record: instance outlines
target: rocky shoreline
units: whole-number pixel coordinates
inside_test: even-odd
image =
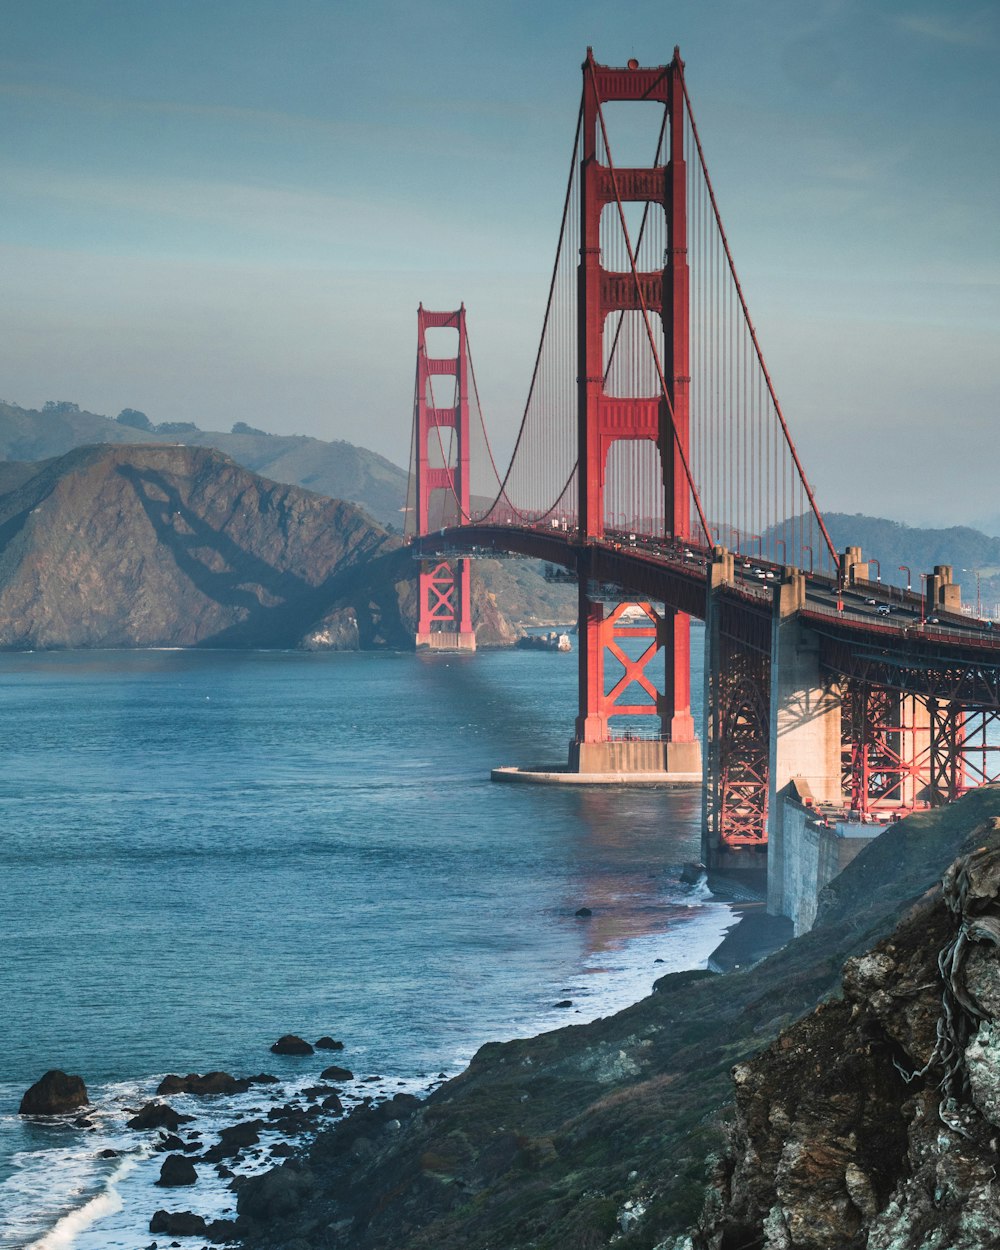
[[[156,1164],[158,1176],[154,1184],[164,1197],[142,1217],[151,1234],[200,1239],[199,1244],[233,1244],[241,1230],[235,1218],[238,1193],[251,1176],[286,1160],[305,1157],[315,1136],[352,1111],[378,1107],[392,1107],[395,1115],[408,1115],[419,1100],[415,1093],[389,1088],[399,1083],[375,1074],[359,1077],[341,1063],[330,1063],[331,1053],[343,1053],[346,1044],[327,1035],[311,1043],[293,1034],[283,1035],[270,1048],[272,1053],[295,1061],[282,1077],[267,1072],[240,1078],[223,1071],[164,1075],[152,1096],[140,1105],[125,1105],[115,1110],[126,1140],[98,1153],[107,1162],[142,1156]],[[105,1120],[111,1111],[97,1094],[92,1101],[82,1077],[51,1069],[24,1093],[18,1111],[26,1120],[64,1132],[68,1128],[96,1134],[96,1121]],[[285,1190],[296,1188],[292,1168],[264,1186],[264,1197],[250,1201],[249,1211],[259,1210],[262,1202],[283,1210],[290,1206]],[[203,1213],[217,1203],[220,1182],[232,1197],[222,1218]],[[444,1073],[423,1079],[425,1092],[445,1080]]]
[[[1000,989],[996,947],[982,940],[977,1028],[964,1024],[952,1049],[952,1107],[938,1090],[944,1058],[931,1045],[929,1027],[941,1017],[941,981],[935,972],[939,953],[965,921],[951,910],[940,882],[957,856],[951,878],[974,883],[980,916],[1000,917],[1000,787],[984,787],[953,806],[910,818],[889,830],[826,889],[816,927],[749,971],[675,973],[660,979],[650,997],[617,1015],[526,1039],[484,1046],[464,1072],[419,1102],[357,1109],[275,1170],[240,1186],[237,1226],[243,1245],[261,1250],[536,1250],[615,1246],[623,1250],[870,1250],[986,1247],[984,1227],[1000,1215],[995,1176],[987,1167],[1000,1116],[1000,1042]],[[944,1179],[923,1203],[915,1200],[913,1177]],[[929,1211],[946,1239],[927,1240]],[[978,1063],[980,1095],[962,1070]]]
[[[981,1250],[1000,1217],[995,1144],[1000,1131],[1000,787],[988,786],[950,807],[909,818],[872,843],[824,892],[815,928],[752,968],[667,974],[648,997],[613,1016],[479,1049],[466,1071],[419,1096],[377,1076],[357,1079],[348,1067],[321,1060],[312,1044],[290,1035],[274,1045],[300,1067],[298,1097],[287,1098],[266,1072],[245,1079],[214,1072],[164,1078],[151,1104],[136,1109],[131,1131],[149,1133],[164,1195],[149,1224],[151,1235],[269,1250],[590,1250],[897,1250]],[[164,1099],[209,1102],[234,1088],[246,1091],[240,1115],[206,1133]],[[226,1184],[231,1208],[216,1219],[180,1207],[207,1175]],[[747,918],[732,937],[733,967],[753,955],[755,907],[744,904]]]

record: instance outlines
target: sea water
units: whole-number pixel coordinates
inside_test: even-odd
[[[482,652],[473,656],[169,651],[8,654],[0,656],[0,701],[5,727],[0,775],[0,1019],[0,1248],[103,1250],[149,1244],[148,1218],[157,1207],[232,1216],[235,1196],[208,1166],[191,1190],[154,1189],[162,1156],[151,1152],[156,1136],[123,1126],[167,1072],[274,1073],[283,1084],[224,1099],[171,1098],[211,1145],[215,1129],[295,1097],[332,1059],[356,1073],[344,1100],[426,1089],[463,1066],[481,1043],[591,1019],[635,1002],[666,971],[702,965],[733,919],[727,907],[679,884],[679,866],[698,855],[699,796],[689,789],[554,788],[491,783],[490,767],[564,762],[575,711],[576,656],[550,652]],[[92,1102],[84,1124],[24,1120],[16,1114],[21,1093],[50,1067],[83,1076]],[[346,1043],[342,1054],[297,1060],[270,1055],[269,1043],[289,1030],[311,1039],[330,1033]],[[275,1135],[266,1136],[242,1170],[270,1167]]]

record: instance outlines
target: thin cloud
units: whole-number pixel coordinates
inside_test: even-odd
[[[394,140],[398,139],[401,127],[317,117],[227,104],[196,104],[167,100],[142,100],[108,97],[41,83],[0,82],[0,96],[75,110],[87,110],[106,114],[171,116],[232,124],[260,129],[323,133],[332,137],[368,139],[380,136]]]
[[[935,41],[953,45],[979,48],[997,46],[996,10],[984,8],[966,16],[950,18],[923,13],[902,14],[896,18],[896,24],[904,29]]]

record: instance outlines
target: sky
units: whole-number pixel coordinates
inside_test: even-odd
[[[225,431],[237,420],[270,431],[353,441],[405,466],[409,452],[417,309],[466,307],[481,400],[497,447],[508,446],[527,392],[554,254],[587,46],[603,64],[666,64],[677,45],[737,268],[779,397],[823,509],[884,515],[915,524],[999,523],[1000,295],[1000,4],[988,0],[466,0],[0,0],[0,397],[28,408],[63,399],[112,417],[123,408]]]

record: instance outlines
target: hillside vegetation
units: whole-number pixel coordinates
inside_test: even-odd
[[[0,648],[52,648],[181,646],[356,648],[413,648],[416,621],[415,564],[401,541],[352,504],[258,477],[214,449],[157,444],[82,447],[35,466],[8,467],[7,493],[0,494]],[[516,635],[480,585],[474,595],[474,618],[482,645],[511,642]]]

